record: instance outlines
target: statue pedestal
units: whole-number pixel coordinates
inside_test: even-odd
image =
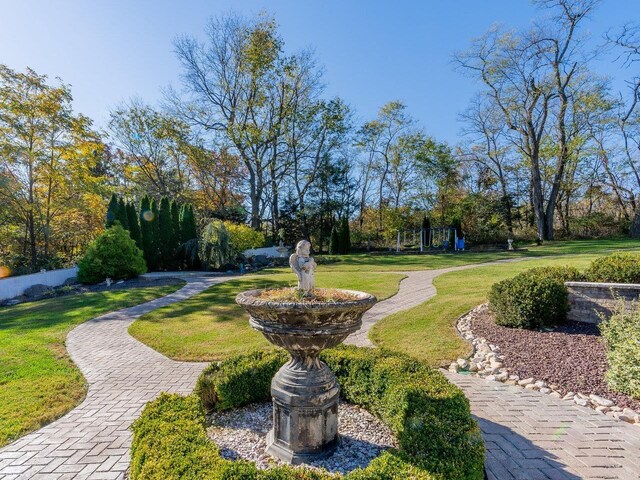
[[[273,378],[271,390],[273,401],[273,414],[274,426],[267,439],[267,453],[288,463],[299,464],[330,456],[338,445],[339,439],[337,431],[338,425],[337,417],[340,388],[334,375],[326,365],[315,357],[293,357],[278,372]]]

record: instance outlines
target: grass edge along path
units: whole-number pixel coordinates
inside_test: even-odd
[[[172,285],[124,289],[65,296],[0,308],[0,411],[0,447],[61,417],[82,402],[86,395],[87,384],[82,374],[65,350],[65,337],[75,326],[103,314],[144,303],[171,293],[181,288],[184,283]]]
[[[531,268],[550,265],[574,266],[579,269],[583,269],[595,258],[609,253],[577,254],[547,258],[528,259],[524,261],[483,266],[443,274],[434,279],[434,285],[437,290],[436,296],[424,303],[409,310],[390,315],[374,325],[369,335],[371,340],[378,346],[408,354],[433,366],[445,366],[461,357],[467,357],[471,352],[471,345],[460,336],[455,327],[455,323],[459,317],[479,304],[486,302],[488,292],[492,284],[515,275],[520,272]]]
[[[141,342],[168,357],[178,361],[219,361],[255,348],[270,348],[271,344],[267,342],[261,334],[250,328],[246,312],[235,304],[235,297],[241,291],[260,288],[292,286],[296,281],[292,273],[279,269],[274,271],[251,275],[213,285],[206,290],[184,301],[155,310],[135,320],[129,327],[129,334]],[[342,272],[336,271],[328,272],[320,270],[316,272],[316,283],[318,287],[331,287],[365,291],[376,295],[379,300],[389,298],[397,292],[401,280],[406,276],[396,272],[372,273]]]

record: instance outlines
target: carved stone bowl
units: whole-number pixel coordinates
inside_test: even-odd
[[[360,328],[363,314],[377,302],[375,296],[357,291],[336,289],[336,291],[354,299],[345,301],[311,302],[306,301],[290,302],[282,302],[260,299],[263,290],[252,290],[243,292],[237,295],[236,300],[250,315],[250,325],[262,333],[272,343],[287,350],[293,354],[317,355],[322,350],[338,345],[349,335]]]
[[[337,417],[340,388],[334,374],[317,356],[324,349],[339,345],[348,335],[360,329],[363,314],[376,303],[376,298],[371,294],[347,290],[335,290],[346,300],[336,301],[274,301],[261,298],[262,290],[250,290],[237,295],[236,302],[250,313],[250,326],[262,333],[272,343],[287,350],[292,357],[276,374],[272,380],[271,391],[273,402],[273,429],[267,437],[267,453],[284,461],[295,464],[302,463],[331,455],[339,441],[337,430]]]

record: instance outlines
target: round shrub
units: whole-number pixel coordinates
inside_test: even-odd
[[[540,267],[523,272],[510,279],[499,282],[493,285],[489,294],[489,303],[495,317],[496,324],[509,327],[532,329],[555,325],[565,321],[569,310],[568,295],[564,282],[581,279],[581,275],[576,269],[569,267]]]
[[[417,480],[479,480],[483,479],[484,447],[478,426],[471,416],[468,401],[461,390],[447,381],[441,373],[416,360],[380,349],[360,349],[353,347],[343,347],[323,352],[322,358],[336,374],[345,400],[362,406],[378,417],[393,430],[401,448],[386,451],[363,469],[357,469],[342,477],[347,480],[388,480],[402,478]],[[270,399],[270,378],[289,357],[285,352],[272,350],[235,357],[207,368],[199,379],[194,395],[187,397],[166,394],[148,405],[133,426],[131,476],[133,480],[156,478],[208,478],[212,479],[235,478],[267,480],[327,480],[341,477],[307,469],[293,469],[288,465],[259,471],[253,463],[221,459],[216,446],[207,438],[203,413],[193,401],[198,396],[208,409],[228,409]],[[184,429],[181,436],[176,433],[178,429]]]
[[[116,280],[132,278],[147,271],[142,252],[131,238],[128,232],[116,223],[101,234],[95,241],[91,243],[82,259],[78,263],[78,281],[85,283],[97,283],[109,278]]]
[[[640,254],[622,253],[615,253],[607,256],[596,258],[587,269],[585,272],[585,276],[588,281],[596,282],[629,283],[640,284]]]
[[[640,304],[635,304],[632,311],[626,310],[624,301],[621,301],[616,307],[611,317],[599,325],[607,350],[608,369],[606,375],[607,382],[611,389],[627,394],[640,400]]]

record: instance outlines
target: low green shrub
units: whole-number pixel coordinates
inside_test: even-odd
[[[400,450],[389,450],[375,460],[366,468],[353,471],[344,477],[349,480],[370,480],[407,478],[419,480],[452,479],[483,479],[484,447],[479,429],[470,414],[469,403],[462,391],[447,381],[441,373],[418,361],[406,356],[379,349],[360,349],[353,347],[342,347],[324,352],[321,357],[337,376],[345,400],[363,406],[390,427],[399,440]],[[287,359],[287,354],[280,350],[268,350],[238,356],[207,368],[197,382],[196,393],[208,410],[221,410],[235,408],[257,401],[269,400],[271,378]],[[283,467],[262,471],[245,462],[234,468],[243,468],[243,475],[234,478],[252,478],[276,480],[337,478],[333,476]],[[144,430],[142,425],[153,420],[161,407],[152,403],[145,411],[134,427],[133,458],[141,458],[136,452],[143,448],[144,440],[138,432]],[[147,467],[148,476],[137,475],[141,468],[132,469],[132,479],[155,478],[164,474],[171,479],[177,468],[184,472],[185,466],[173,466],[170,461],[160,462],[153,460],[155,467]],[[202,478],[226,478],[230,462],[221,460],[204,468],[193,466]],[[184,462],[194,461],[202,454],[199,440],[194,443],[194,454],[183,452]],[[187,426],[206,435],[202,426],[196,427],[194,421]],[[174,453],[167,451],[163,456],[173,457]],[[168,467],[172,469],[164,472],[156,469]],[[189,438],[195,438],[195,433],[189,433]],[[172,417],[167,413],[167,422]]]
[[[494,314],[496,324],[509,327],[532,329],[554,325],[565,321],[569,310],[568,293],[563,282],[568,281],[579,280],[583,277],[577,269],[570,267],[540,267],[525,271],[512,278],[504,280],[493,285],[489,294],[490,307]]]
[[[271,380],[275,374],[288,358],[286,352],[279,350],[271,350],[267,351],[258,351],[230,358],[221,364],[213,363],[203,371],[196,384],[195,392],[200,398],[205,408],[210,411],[216,410],[220,411],[238,407],[269,399]]]
[[[605,320],[599,325],[607,350],[608,370],[606,374],[606,380],[611,389],[627,394],[640,400],[640,304],[636,303],[631,311],[626,310],[623,300],[617,306],[610,318]]]
[[[626,283],[631,283],[640,284],[640,254],[624,253],[615,253],[607,256],[596,258],[587,269],[585,272],[585,276],[588,281],[597,282]]]
[[[117,223],[105,230],[95,241],[91,243],[82,259],[78,263],[78,281],[85,283],[97,283],[109,278],[116,280],[132,278],[147,271],[142,251],[136,245],[126,230]]]

